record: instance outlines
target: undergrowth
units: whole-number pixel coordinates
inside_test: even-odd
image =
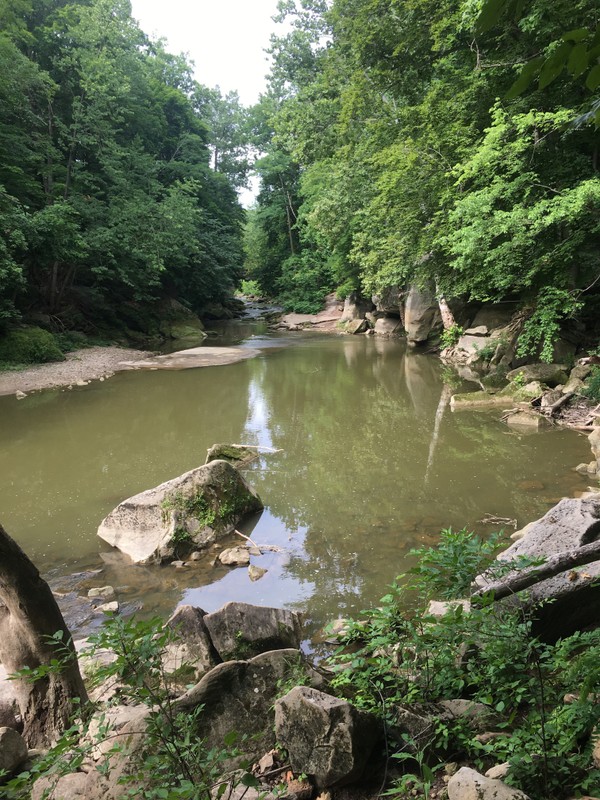
[[[600,717],[600,630],[579,632],[551,646],[532,635],[532,621],[523,602],[495,603],[491,597],[484,598],[478,606],[451,601],[469,596],[471,580],[485,569],[499,569],[500,562],[491,561],[499,538],[484,543],[470,532],[446,530],[438,547],[413,551],[419,564],[407,574],[399,577],[376,609],[364,613],[362,620],[351,623],[334,660],[336,664],[335,691],[361,708],[377,713],[386,722],[388,754],[402,763],[406,773],[389,792],[399,798],[414,796],[415,781],[427,797],[436,772],[445,761],[458,761],[483,771],[506,760],[510,766],[506,782],[524,790],[532,800],[555,800],[600,792],[600,770],[593,767],[592,752]],[[464,719],[448,719],[435,703],[462,698],[481,703],[492,716],[488,727],[496,736],[481,740]],[[427,710],[431,724],[417,736],[398,723],[405,708]],[[445,616],[440,617],[428,612],[429,600],[448,600]]]

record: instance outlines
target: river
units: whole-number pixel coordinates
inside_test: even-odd
[[[311,333],[269,334],[254,323],[231,325],[224,344],[240,341],[263,350],[260,357],[232,365],[181,371],[129,372],[70,391],[45,391],[18,401],[11,397],[0,397],[0,520],[57,589],[66,592],[75,586],[71,574],[102,568],[80,586],[113,584],[126,608],[168,615],[178,603],[193,603],[210,612],[231,599],[304,610],[312,632],[334,617],[356,614],[379,600],[391,580],[410,565],[409,549],[436,543],[441,527],[467,527],[486,535],[494,528],[480,522],[486,513],[516,519],[519,527],[540,516],[561,497],[586,488],[586,479],[572,471],[575,465],[590,458],[586,438],[566,429],[530,434],[515,432],[499,421],[499,411],[450,411],[442,366],[435,357],[407,351],[404,342],[364,336],[328,336]],[[245,472],[266,505],[264,513],[241,529],[255,541],[280,548],[252,561],[269,572],[252,583],[245,568],[232,569],[212,564],[216,552],[190,568],[132,566],[98,539],[95,532],[102,518],[123,499],[204,463],[207,448],[215,442],[246,443],[282,450],[259,458]],[[87,628],[82,608],[70,614],[72,626]]]

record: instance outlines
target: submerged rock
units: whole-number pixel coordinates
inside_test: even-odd
[[[262,503],[235,468],[226,461],[218,460],[193,470],[124,501],[105,518],[98,529],[98,536],[127,555],[136,563],[159,563],[173,559],[185,552],[205,547],[231,532],[243,516],[263,508]]]

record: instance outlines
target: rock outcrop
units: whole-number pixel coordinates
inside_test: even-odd
[[[244,515],[263,509],[262,503],[237,470],[226,461],[216,460],[130,498],[124,501],[105,518],[98,529],[98,536],[127,555],[136,563],[158,563],[176,558],[184,552],[203,548],[231,532]]]

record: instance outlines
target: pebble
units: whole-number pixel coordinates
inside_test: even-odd
[[[15,392],[15,396],[18,401],[27,397],[27,394],[24,392],[20,390],[18,390]]]

